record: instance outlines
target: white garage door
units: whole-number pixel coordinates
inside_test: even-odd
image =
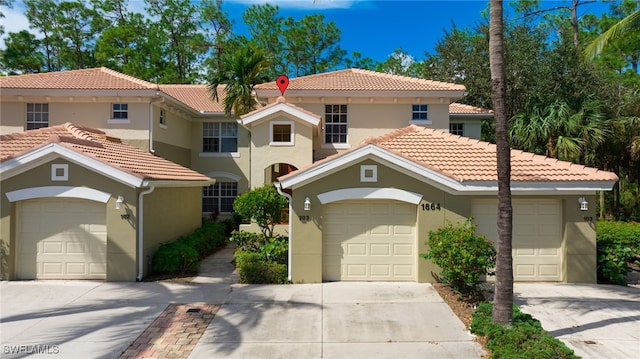
[[[329,281],[341,280],[346,281],[412,281],[416,279],[416,206],[397,201],[350,201],[325,205],[323,223],[323,279]]]
[[[92,201],[66,198],[64,199],[44,199],[21,201],[18,206],[17,261],[17,279],[106,279],[106,221],[105,204]]]
[[[514,200],[512,204],[513,208],[513,237],[512,242],[513,252],[514,281],[561,281],[563,256],[562,247],[562,209],[560,201],[554,200]],[[497,239],[497,201],[475,201],[472,206],[472,215],[477,226],[476,232],[494,241]]]

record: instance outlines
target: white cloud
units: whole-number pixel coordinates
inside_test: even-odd
[[[6,16],[1,20],[4,28],[4,34],[0,36],[0,49],[4,49],[5,45],[4,41],[9,32],[19,32],[23,30],[26,30],[34,34],[38,38],[42,37],[40,33],[34,30],[29,28],[29,22],[25,14],[25,7],[23,1],[15,1],[12,7],[0,6],[0,11]]]
[[[281,8],[298,9],[322,9],[345,8],[350,8],[356,3],[365,1],[363,0],[228,0],[229,3],[237,3],[249,5],[260,4],[264,4],[268,3],[272,5],[276,5]]]

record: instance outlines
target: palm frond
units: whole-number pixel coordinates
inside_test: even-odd
[[[590,61],[599,55],[607,44],[615,39],[622,37],[622,35],[634,29],[640,28],[640,9],[631,14],[614,25],[595,39],[585,48],[584,53],[585,58]]]

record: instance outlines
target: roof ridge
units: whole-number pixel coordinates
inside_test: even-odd
[[[67,122],[59,126],[71,134],[75,138],[88,141],[95,141],[94,134],[98,138],[102,139],[106,138],[106,133],[100,130],[89,128],[74,124],[70,122]]]
[[[465,86],[463,85],[450,82],[446,82],[433,80],[407,76],[403,75],[399,75],[388,73],[380,72],[372,70],[359,69],[355,68],[353,72],[364,74],[368,74],[393,79],[403,80],[416,83],[442,84],[456,85],[461,86]]]
[[[117,77],[145,86],[151,89],[158,89],[158,85],[126,74],[119,72],[103,66],[104,67],[95,68],[102,72],[104,72]]]

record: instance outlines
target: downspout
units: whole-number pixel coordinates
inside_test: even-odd
[[[274,184],[276,188],[278,193],[284,196],[288,199],[289,203],[289,209],[288,230],[289,234],[288,247],[288,280],[291,281],[292,275],[291,277],[292,254],[292,225],[291,214],[293,213],[292,204],[292,196],[282,191],[281,184],[280,182],[275,182]]]
[[[155,153],[155,150],[153,146],[153,141],[154,115],[153,106],[154,104],[163,103],[164,101],[164,97],[163,97],[158,100],[151,101],[149,104],[149,152],[153,154]],[[155,93],[158,95],[161,93],[159,91]]]
[[[144,227],[143,223],[144,221],[144,213],[143,196],[152,193],[155,189],[155,185],[151,185],[147,190],[141,192],[138,197],[138,241],[137,245],[138,249],[138,274],[136,278],[138,282],[142,280],[144,269],[144,256],[143,249]]]

